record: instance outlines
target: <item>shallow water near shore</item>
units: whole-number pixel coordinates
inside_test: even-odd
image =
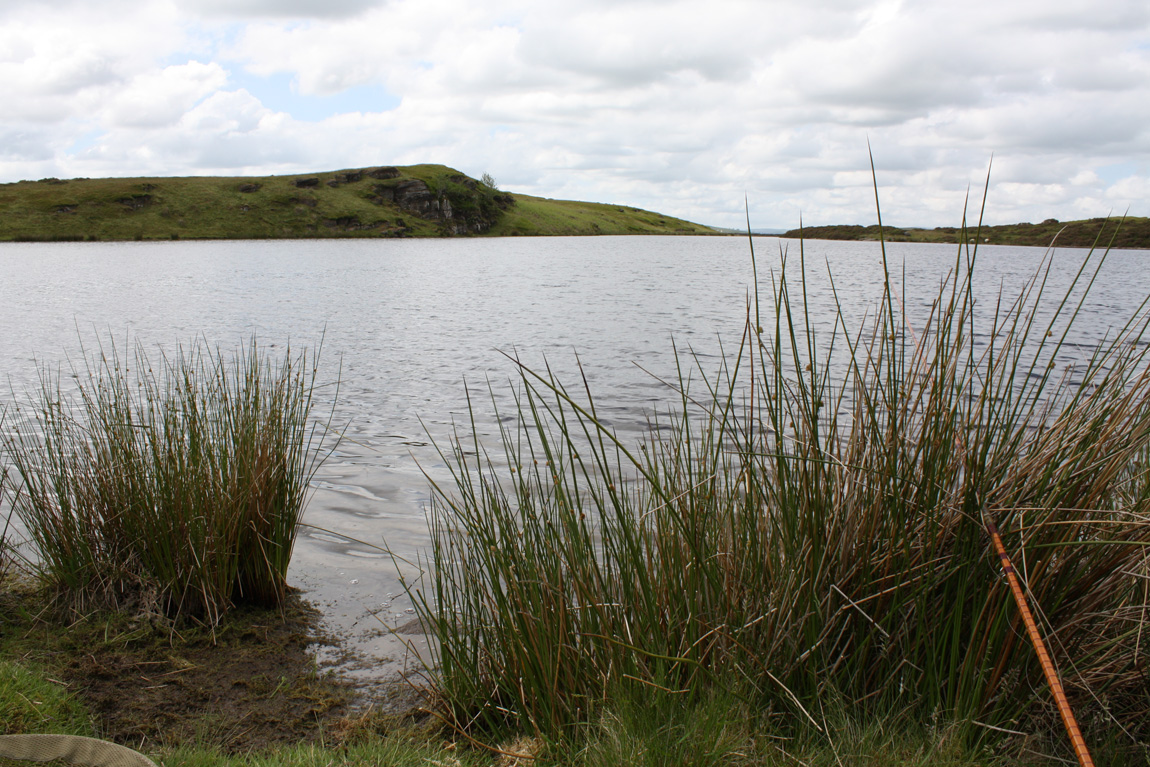
[[[330,630],[345,638],[358,661],[329,655],[348,674],[367,681],[387,678],[418,665],[410,649],[426,650],[400,577],[416,585],[427,536],[429,480],[448,476],[432,440],[446,447],[456,425],[467,425],[469,391],[482,434],[496,436],[489,385],[506,418],[517,373],[509,354],[540,370],[548,364],[561,380],[580,387],[580,365],[604,418],[627,440],[638,440],[653,409],[675,398],[663,380],[676,379],[674,348],[694,351],[707,373],[716,371],[722,349],[738,346],[753,280],[746,239],[735,237],[601,237],[440,240],[0,244],[0,320],[9,332],[0,335],[0,367],[18,398],[36,385],[37,365],[66,368],[109,340],[169,348],[201,338],[226,350],[256,336],[263,347],[313,346],[323,339],[320,377],[329,403],[340,380],[333,425],[345,432],[341,443],[318,473],[291,567],[291,581],[323,612]],[[827,267],[848,321],[861,321],[881,293],[882,269],[878,244],[812,241],[805,244],[807,291],[819,338],[830,339],[833,306]],[[1061,362],[1070,364],[1150,295],[1150,272],[1144,251],[1112,252]],[[893,278],[908,316],[922,318],[956,256],[956,245],[887,245]],[[1010,299],[1041,263],[1042,248],[982,247],[978,257],[978,302],[990,313],[1000,292]],[[785,248],[791,275],[798,269],[798,242],[756,237],[760,283],[766,292]],[[1086,251],[1067,249],[1056,252],[1050,290],[1058,294],[1081,264]],[[321,398],[316,417],[328,416]]]

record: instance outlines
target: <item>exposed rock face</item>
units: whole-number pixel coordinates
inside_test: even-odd
[[[460,234],[486,232],[498,221],[504,212],[515,204],[513,196],[506,193],[499,192],[466,176],[459,175],[450,177],[447,195],[453,205],[456,223],[455,233]]]
[[[365,172],[371,178],[378,180],[385,180],[400,177],[400,172],[396,167],[388,166],[370,169]]]
[[[409,179],[400,182],[394,186],[394,201],[402,208],[427,218],[442,218],[441,202],[431,191],[426,183],[417,179]]]
[[[258,192],[262,187],[262,185],[258,183],[245,183],[238,186],[238,191],[242,193],[251,193]]]
[[[323,219],[321,223],[330,230],[347,233],[364,231],[387,237],[403,237],[406,233],[406,224],[402,219],[398,219],[394,224],[386,219],[380,219],[369,221],[362,221],[358,215],[347,215],[334,218]]]
[[[439,198],[434,195],[426,183],[417,179],[406,179],[393,184],[377,184],[373,187],[374,197],[370,198],[377,204],[393,203],[406,210],[426,218],[432,219],[441,217],[441,206]]]
[[[426,219],[439,221],[447,234],[477,234],[486,231],[514,201],[510,195],[493,193],[481,188],[477,182],[465,176],[452,176],[446,188],[434,191],[422,180],[406,179],[393,183],[375,184],[372,189],[373,195],[369,199],[376,204],[394,203],[402,209]]]
[[[375,204],[380,205],[395,202],[395,189],[394,185],[375,184],[372,188],[373,195],[368,199]]]
[[[297,179],[291,183],[298,188],[314,188],[319,186],[319,179],[314,177],[313,178]]]
[[[335,174],[334,177],[326,182],[329,187],[337,187],[343,184],[360,182],[365,172],[356,170]]]

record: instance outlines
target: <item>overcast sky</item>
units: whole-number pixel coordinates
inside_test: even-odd
[[[958,224],[967,188],[979,197],[988,164],[994,156],[987,219],[992,223],[1150,213],[1150,2],[1143,0],[937,0],[874,2],[870,0],[691,0],[2,0],[0,21],[0,182],[45,178],[293,173],[386,164],[443,163],[476,177],[487,171],[507,190],[541,196],[629,204],[721,227],[742,225],[745,192],[755,228],[784,226],[875,222],[866,142],[872,146],[886,223],[929,226]]]

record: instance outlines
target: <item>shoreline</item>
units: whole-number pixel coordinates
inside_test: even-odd
[[[0,583],[0,617],[6,630],[0,637],[4,662],[16,662],[77,699],[101,738],[126,745],[149,744],[149,748],[199,741],[235,754],[281,746],[323,743],[326,734],[368,714],[414,721],[426,702],[412,673],[369,679],[355,675],[354,665],[368,660],[357,657],[345,638],[328,634],[319,610],[296,591],[281,610],[238,607],[214,630],[184,622],[176,623],[148,611],[80,613],[54,602],[52,595],[24,576],[9,577]],[[202,734],[211,731],[227,736],[216,741]]]

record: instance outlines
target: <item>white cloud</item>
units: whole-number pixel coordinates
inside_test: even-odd
[[[5,104],[4,119],[56,123],[89,113],[112,97],[134,77],[156,69],[156,60],[164,56],[183,38],[172,15],[161,5],[138,6],[113,2],[97,9],[87,5],[52,7],[17,1],[6,9],[8,16],[0,26],[0,99]],[[131,23],[121,22],[129,10]]]
[[[1099,215],[1128,199],[1134,214],[1150,214],[1133,176],[1116,180],[1102,168],[1150,165],[1150,11],[1143,2],[1054,0],[1034,9],[992,0],[949,2],[847,0],[810,3],[716,0],[705,13],[680,0],[579,0],[553,5],[531,0],[325,0],[162,0],[142,6],[119,0],[66,4],[13,0],[0,11],[0,95],[7,107],[0,119],[0,177],[301,171],[382,163],[444,162],[476,175],[488,170],[515,192],[626,203],[715,224],[739,225],[745,191],[757,226],[792,226],[801,210],[807,224],[873,221],[867,140],[873,147],[887,219],[905,225],[954,224],[969,188],[980,189],[988,160],[996,156],[988,215],[1000,222]],[[275,111],[259,101],[259,83],[270,79],[306,98],[344,105],[348,112],[324,119]],[[347,101],[362,90],[376,101]]]
[[[143,73],[127,83],[110,98],[107,105],[108,124],[114,127],[161,127],[175,123],[203,98],[220,90],[227,82],[227,73],[216,63],[204,64],[192,61],[186,64],[169,66],[161,70]]]
[[[54,159],[56,150],[50,137],[35,129],[13,126],[0,129],[0,161],[6,161],[21,165],[38,162],[48,162]]]
[[[1150,175],[1140,175],[1127,177],[1118,181],[1107,188],[1104,194],[1104,198],[1115,205],[1115,213],[1123,214],[1128,207],[1133,215],[1143,215],[1137,210],[1145,207],[1146,201],[1150,199]]]
[[[385,0],[177,0],[176,4],[181,9],[196,15],[237,18],[315,18],[319,19],[353,17],[382,4]]]

